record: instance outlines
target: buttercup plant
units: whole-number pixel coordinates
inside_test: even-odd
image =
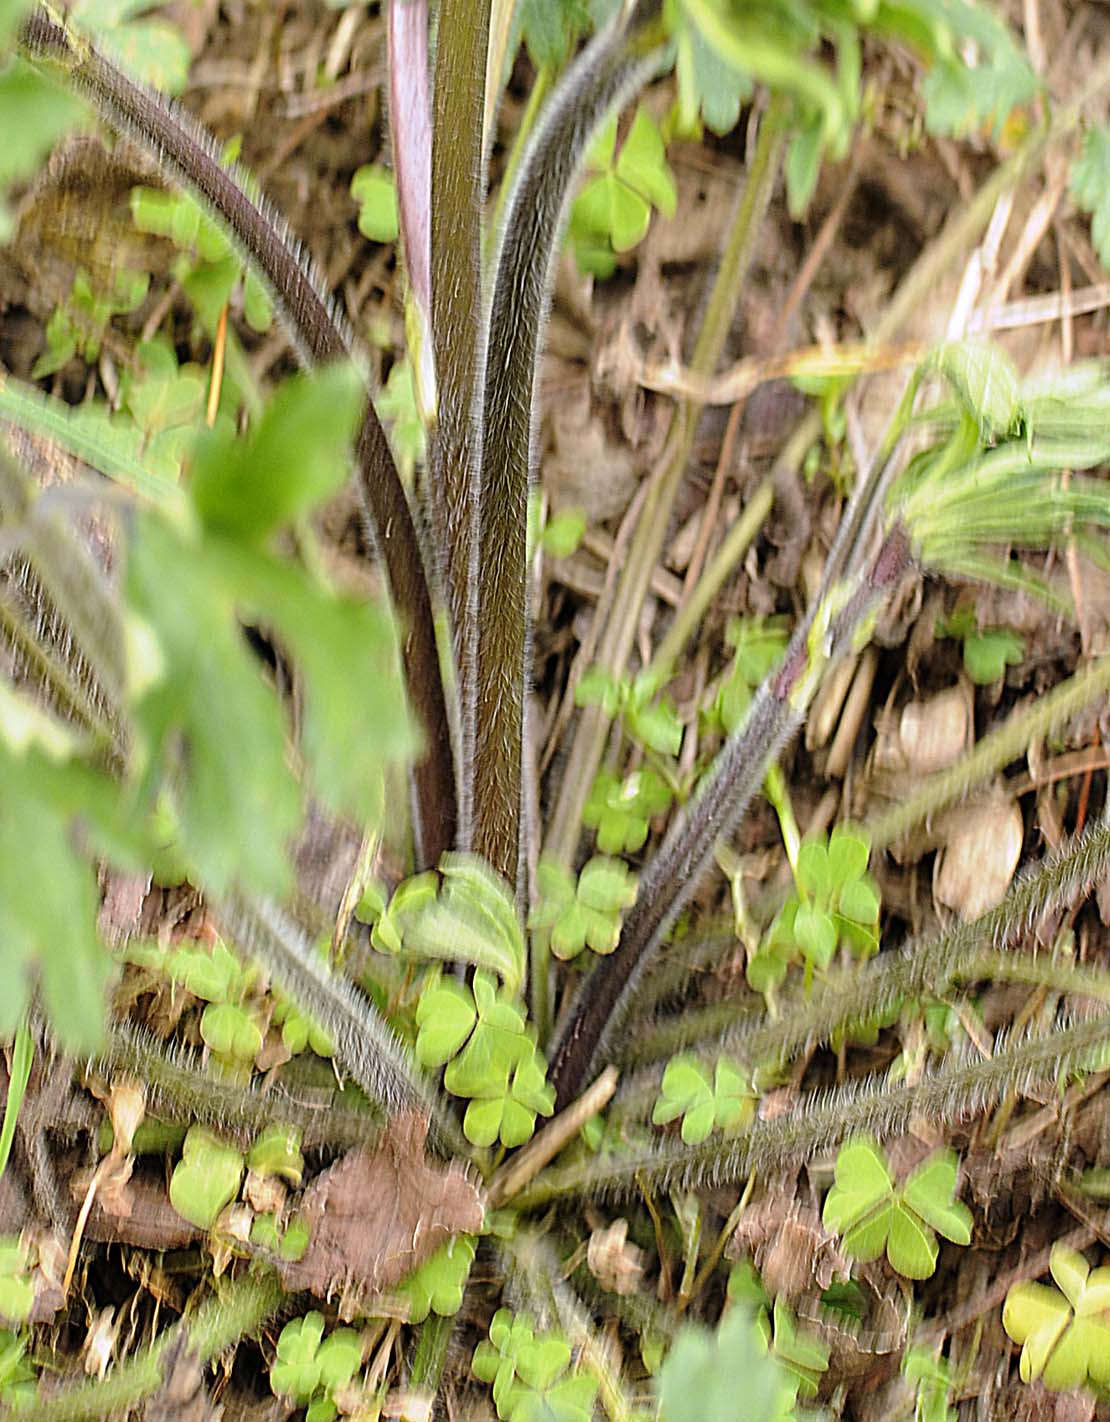
[[[523,1222],[529,1211],[643,1198],[635,1227],[657,1240],[662,1304],[631,1294],[621,1320],[643,1339],[677,1332],[665,1257],[677,1214],[693,1205],[681,1302],[712,1310],[711,1281],[749,1195],[702,1260],[697,1187],[738,1185],[822,1156],[836,1161],[823,1219],[851,1257],[929,1278],[944,1238],[972,1242],[954,1152],[941,1149],[897,1185],[879,1138],[958,1119],[1105,1061],[1110,985],[1098,967],[1062,975],[1033,952],[1004,953],[1047,908],[1069,906],[1106,872],[1110,830],[1097,824],[1018,881],[991,913],[878,954],[881,907],[868,862],[891,837],[839,827],[791,846],[796,894],[779,919],[773,1012],[754,998],[683,1009],[677,1046],[664,1018],[699,959],[691,905],[707,871],[804,723],[828,670],[869,647],[879,618],[913,574],[973,578],[1059,601],[1058,589],[1004,549],[1101,548],[1110,499],[1095,470],[1110,458],[1110,382],[1097,362],[1027,381],[994,346],[954,340],[913,354],[909,387],[856,482],[807,609],[788,636],[775,622],[734,630],[735,663],[714,708],[725,738],[691,788],[676,766],[688,729],[666,688],[675,659],[637,671],[630,658],[642,605],[779,174],[795,216],[806,210],[823,158],[847,153],[863,112],[861,48],[874,35],[896,39],[928,64],[926,123],[934,134],[994,128],[1041,89],[1003,23],[968,5],[827,5],[818,0],[622,0],[573,56],[590,20],[583,5],[521,6],[521,25],[541,72],[488,227],[486,177],[512,7],[485,0],[439,0],[433,48],[424,0],[387,5],[392,171],[366,164],[352,184],[364,233],[401,243],[408,351],[375,402],[365,353],[314,266],[242,167],[174,103],[135,80],[73,10],[0,0],[0,40],[14,56],[0,78],[0,107],[27,118],[0,177],[27,176],[74,113],[51,85],[148,153],[169,191],[135,188],[134,223],[178,248],[175,274],[215,349],[239,352],[227,324],[281,322],[304,369],[263,398],[240,369],[213,381],[206,430],[180,435],[198,415],[196,376],[156,337],[123,381],[123,420],[105,407],[86,417],[0,373],[0,417],[74,454],[111,482],[42,490],[21,442],[0,453],[0,635],[9,658],[0,687],[0,915],[5,936],[0,1031],[55,1040],[105,1074],[140,1077],[152,1108],[186,1127],[167,1201],[221,1256],[246,1255],[229,1284],[107,1377],[37,1403],[40,1417],[113,1416],[159,1388],[175,1348],[206,1362],[274,1316],[295,1287],[360,1318],[380,1310],[419,1329],[411,1377],[435,1393],[450,1369],[452,1328],[473,1326],[478,1232],[494,1233],[505,1297],[471,1363],[503,1418],[588,1417],[596,1394],[611,1417],[685,1417],[682,1380],[705,1367],[709,1416],[725,1416],[721,1360],[734,1345],[751,1354],[759,1422],[826,1388],[827,1354],[777,1298],[758,1327],[735,1305],[710,1334],[679,1335],[654,1392],[617,1369],[589,1314]],[[745,180],[693,344],[689,371],[585,677],[563,772],[544,811],[528,787],[538,366],[563,231],[591,271],[605,276],[675,199],[663,133],[729,125],[755,94]],[[1104,1004],[901,1079],[815,1094],[784,1082],[804,1053],[896,1015],[901,1002],[1013,976]],[[108,952],[95,932],[100,889],[102,877],[167,866],[203,898],[205,947]],[[1089,1347],[1101,1284],[1061,1256],[1065,1308],[1016,1296],[1007,1325],[1045,1377],[1062,1336],[1055,1377],[1104,1383]],[[282,1330],[270,1386],[324,1417],[363,1356],[312,1309]],[[1030,133],[893,300],[874,340],[887,343],[925,281],[980,236],[1001,193],[1081,121],[1077,105]],[[314,513],[347,480],[350,464],[385,591],[372,599],[340,592],[321,553]],[[142,273],[108,296],[82,284],[49,333],[46,371],[94,354],[113,316],[131,309]],[[189,1002],[158,1037],[105,1013],[106,988],[124,961],[176,981]],[[289,851],[315,817],[359,831],[338,908]],[[1105,202],[1090,130],[1071,180],[1103,247]],[[673,119],[659,126],[637,92],[677,64]],[[930,792],[929,814],[987,773],[979,762]],[[74,514],[95,503],[112,526],[107,557]],[[812,420],[780,458],[786,479],[813,445]],[[6,1282],[21,1301],[19,1259],[8,1246]],[[618,1085],[613,1067],[636,1048],[640,1065]],[[204,1054],[165,1041],[181,1023]],[[1096,667],[1076,704],[1107,689]],[[804,982],[784,976],[795,953],[807,961]],[[599,854],[583,856],[583,825],[596,830]],[[1060,701],[1038,735],[1067,721]],[[656,845],[649,831],[680,800]]]

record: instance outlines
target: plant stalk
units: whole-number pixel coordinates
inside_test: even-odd
[[[0,1407],[0,1417],[34,1417],[37,1422],[92,1422],[122,1418],[161,1387],[166,1379],[166,1361],[181,1350],[204,1366],[245,1336],[255,1334],[288,1300],[276,1273],[248,1273],[223,1286],[191,1315],[165,1331],[149,1349],[118,1365],[108,1377],[82,1384],[54,1396],[38,1400],[31,1410]]]
[[[302,363],[307,366],[355,356],[354,336],[328,295],[322,277],[277,213],[262,199],[251,196],[249,177],[235,166],[223,167],[215,139],[172,101],[130,78],[82,36],[41,3],[31,10],[20,36],[26,55],[64,85],[86,98],[107,123],[149,151],[162,172],[197,194],[225,228],[237,248],[268,286]],[[357,485],[370,529],[388,574],[390,589],[404,631],[402,665],[410,698],[425,739],[424,756],[414,770],[414,825],[418,866],[435,862],[453,843],[456,819],[454,769],[446,698],[437,649],[428,570],[412,514],[382,426],[369,400],[356,443]]]
[[[661,0],[626,0],[616,18],[570,66],[546,104],[505,203],[505,218],[495,259],[485,370],[482,467],[477,519],[478,632],[475,689],[475,787],[473,848],[521,890],[526,859],[521,831],[525,691],[530,653],[528,627],[527,509],[536,456],[535,390],[542,335],[550,299],[551,275],[572,181],[588,145],[604,118],[653,72],[662,53]]]
[[[432,520],[437,534],[453,631],[460,706],[458,785],[459,809],[458,849],[469,848],[474,789],[473,780],[475,717],[478,495],[483,444],[481,395],[484,376],[482,265],[482,219],[486,169],[482,139],[491,0],[441,0],[435,61],[431,225],[432,326],[437,384],[437,423],[429,448],[428,482]]]

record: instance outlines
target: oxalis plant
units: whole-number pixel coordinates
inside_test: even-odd
[[[811,606],[790,632],[736,629],[734,662],[706,714],[721,745],[706,763],[680,770],[681,723],[665,692],[691,627],[678,625],[648,668],[631,664],[635,626],[765,213],[781,173],[793,212],[804,212],[824,158],[845,155],[861,118],[861,46],[874,34],[925,64],[929,127],[956,134],[1046,97],[1002,23],[971,6],[669,0],[519,8],[539,78],[492,205],[486,175],[513,7],[485,0],[395,1],[387,8],[392,167],[357,179],[364,231],[400,240],[407,285],[407,459],[384,433],[362,349],[317,271],[246,171],[168,97],[129,75],[99,14],[0,3],[6,178],[29,176],[58,133],[87,114],[149,155],[163,184],[132,195],[135,222],[179,248],[178,278],[228,372],[204,380],[157,340],[137,352],[118,407],[70,407],[0,372],[0,413],[12,433],[0,460],[4,679],[0,684],[0,1030],[12,1039],[0,1164],[19,1141],[42,1226],[0,1244],[0,1402],[40,1418],[114,1417],[260,1331],[272,1391],[311,1417],[423,1415],[459,1388],[487,1386],[502,1419],[735,1416],[734,1358],[744,1357],[750,1417],[786,1417],[841,1397],[822,1320],[859,1328],[935,1270],[941,1243],[974,1244],[956,1154],[904,1144],[1024,1092],[1063,1089],[1106,1063],[1110,977],[1026,951],[1027,931],[1086,894],[1107,869],[1110,829],[1098,824],[1033,868],[985,916],[880,952],[881,900],[867,864],[910,827],[958,799],[1107,690],[1110,673],[1096,662],[871,824],[801,838],[777,759],[800,731],[830,668],[869,646],[878,617],[909,580],[928,572],[1060,596],[1013,553],[1067,542],[1101,555],[1110,499],[1095,470],[1110,458],[1110,384],[1099,362],[1030,380],[990,344],[954,341],[915,354],[883,440],[859,466]],[[751,155],[657,473],[644,500],[549,813],[530,799],[531,498],[537,478],[536,377],[555,264],[567,222],[581,266],[604,277],[674,195],[656,122],[631,101],[673,67],[676,124],[729,130],[748,106]],[[221,1276],[181,1317],[86,1383],[48,1389],[39,1325],[63,1309],[85,1243],[113,1234],[154,1250],[206,1245]],[[1051,1261],[1062,1294],[1028,1280],[1009,1295],[1004,1320],[1028,1378],[1104,1389],[1105,1273],[1065,1246]],[[790,1226],[832,1259],[827,1286],[789,1289],[733,1246],[759,1234],[753,1194],[805,1162],[828,1193]],[[1034,127],[893,299],[875,342],[886,341],[943,264],[978,238],[1000,194],[1085,121],[1081,103]],[[987,980],[1032,982],[1066,996],[1075,1010],[972,1052],[950,1007],[962,989]],[[383,591],[360,601],[335,587],[312,515],[352,471]],[[728,841],[760,793],[780,823],[793,886],[764,925],[750,915]],[[905,1019],[911,1043],[887,1079],[828,1090],[778,1090],[817,1048],[846,1049]],[[97,354],[113,320],[146,292],[127,280],[99,298],[84,278],[58,308],[40,375]],[[127,883],[195,889],[202,929],[183,941],[129,927],[112,953],[97,934]],[[228,312],[259,328],[280,320],[304,369],[265,398],[253,388]],[[904,1389],[916,1416],[947,1417],[956,1379],[928,1339],[905,1351]],[[1104,131],[1085,131],[1072,188],[1105,240]],[[732,956],[741,942],[750,986],[712,1003],[683,995],[690,968]],[[730,932],[702,935],[688,908],[716,861],[734,889]],[[83,1143],[76,1224],[46,1140],[48,1127]],[[151,1216],[134,1209],[137,1161],[169,1161]],[[48,1060],[77,1060],[106,1108],[102,1122]],[[105,478],[43,479],[44,442]],[[700,1189],[743,1187],[715,1239]],[[781,469],[799,468],[821,429],[808,418],[784,447]],[[325,894],[316,866],[347,847],[341,893]],[[583,1212],[624,1201],[615,1223],[583,1240]],[[632,1344],[622,1367],[598,1317],[616,1317]],[[653,1242],[661,1303],[637,1284]],[[614,725],[638,759],[603,764]],[[141,27],[142,5],[112,14]]]

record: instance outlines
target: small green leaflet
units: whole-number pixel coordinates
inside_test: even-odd
[[[380,165],[366,165],[355,171],[350,186],[351,195],[359,205],[358,224],[360,232],[369,240],[382,244],[396,241],[399,234],[399,217],[395,182],[391,173]]]
[[[939,371],[948,380],[967,412],[976,422],[984,439],[1002,438],[1016,430],[1022,409],[1020,376],[1012,359],[998,345],[969,341],[953,341],[940,344],[930,353],[926,367]]]
[[[1072,164],[1070,178],[1070,193],[1077,206],[1092,214],[1092,241],[1103,267],[1110,271],[1110,127],[1103,125],[1089,129],[1085,136],[1081,152]]]
[[[574,41],[590,27],[590,14],[584,0],[521,0],[516,11],[522,39],[536,68],[559,69],[567,62]]]

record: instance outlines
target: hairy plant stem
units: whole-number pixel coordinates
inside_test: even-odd
[[[198,1054],[170,1046],[140,1031],[118,1024],[109,1028],[105,1047],[90,1062],[100,1071],[131,1074],[143,1085],[152,1113],[176,1121],[202,1121],[239,1140],[252,1138],[273,1121],[297,1126],[304,1148],[320,1147],[347,1148],[378,1136],[382,1114],[374,1109],[360,1110],[336,1103],[334,1091],[287,1085],[282,1079],[264,1090],[252,1085],[245,1087],[209,1068]]]
[[[572,1195],[595,1199],[624,1199],[644,1189],[706,1189],[741,1180],[753,1171],[770,1172],[792,1161],[809,1160],[832,1151],[853,1135],[865,1133],[884,1138],[904,1133],[917,1117],[939,1125],[965,1119],[1011,1093],[1051,1084],[1067,1073],[1097,1069],[1110,1042],[1110,1015],[1103,1015],[1014,1046],[1001,1046],[992,1058],[945,1066],[914,1084],[888,1089],[867,1085],[808,1095],[793,1112],[772,1119],[760,1120],[735,1137],[713,1137],[699,1146],[684,1146],[679,1140],[655,1149],[591,1159],[543,1174],[515,1198],[519,1209],[536,1209]]]
[[[672,509],[688,465],[702,407],[695,401],[682,401],[676,407],[664,449],[629,549],[611,611],[598,648],[596,663],[613,676],[621,676],[628,662],[644,598],[663,546]],[[700,375],[711,375],[718,362],[749,271],[757,238],[777,177],[786,128],[786,111],[783,103],[774,100],[763,118],[747,179],[736,208],[720,266],[712,288],[689,368]],[[581,831],[583,809],[600,763],[610,723],[599,705],[589,705],[581,710],[560,784],[544,848],[545,854],[567,868],[572,866]]]
[[[910,566],[911,547],[907,532],[897,523],[888,532],[866,572],[848,584],[823,589],[810,614],[795,631],[780,667],[759,689],[742,724],[725,743],[682,817],[673,823],[660,848],[641,877],[635,901],[625,921],[618,950],[600,962],[580,990],[554,1052],[551,1077],[557,1091],[557,1110],[576,1094],[606,1058],[611,1045],[625,1023],[641,979],[662,947],[664,937],[693,893],[719,836],[732,832],[761,785],[769,765],[801,727],[824,670],[854,645],[859,633]]]
[[[332,1041],[337,1062],[347,1070],[371,1100],[389,1116],[406,1109],[417,1109],[429,1120],[429,1144],[435,1149],[464,1158],[470,1153],[459,1127],[380,1013],[347,979],[332,971],[300,929],[272,904],[236,896],[217,906],[218,918],[227,927],[229,941],[242,956],[258,961],[306,1014],[322,1027]]]
[[[288,1300],[276,1273],[250,1272],[229,1283],[221,1282],[219,1290],[190,1315],[164,1331],[147,1350],[117,1365],[110,1375],[37,1401],[31,1410],[0,1407],[0,1417],[34,1417],[37,1422],[114,1422],[156,1392],[166,1380],[167,1356],[179,1349],[204,1366],[243,1337],[256,1333]]]
[[[483,124],[491,0],[440,0],[435,64],[431,226],[432,321],[437,389],[437,420],[429,451],[428,488],[452,621],[460,706],[458,782],[459,812],[458,848],[469,849],[474,795],[474,747],[476,692],[478,571],[476,555],[483,436],[481,400],[484,380],[484,348],[482,281],[482,220],[485,174]]]
[[[104,573],[71,530],[49,512],[49,500],[22,469],[0,455],[0,525],[33,570],[35,576],[88,667],[105,706],[118,715],[123,698],[125,681],[122,613],[119,600]]]
[[[215,139],[176,104],[129,77],[46,5],[34,6],[20,33],[25,54],[65,86],[90,101],[103,120],[148,151],[165,175],[195,193],[226,230],[240,252],[269,288],[302,362],[307,366],[356,356],[352,333],[327,293],[323,279],[276,212],[266,202],[249,194],[250,180],[237,166],[223,167]],[[402,664],[409,694],[425,740],[423,757],[414,770],[414,826],[418,864],[435,863],[454,841],[456,815],[454,770],[447,705],[436,642],[428,568],[412,514],[382,427],[369,400],[356,442],[357,484],[370,529],[386,569],[391,593],[403,628]]]
[[[474,849],[520,889],[525,858],[521,832],[525,689],[528,678],[528,573],[526,555],[527,506],[535,461],[535,392],[541,338],[550,299],[550,279],[571,185],[586,148],[605,117],[652,73],[663,50],[659,0],[625,1],[616,17],[568,68],[545,107],[505,203],[505,216],[495,259],[485,367],[482,468],[477,516],[478,636],[476,650]]]
[[[925,778],[917,788],[865,825],[873,851],[885,848],[932,815],[954,804],[1022,754],[1030,744],[1057,731],[1078,713],[1110,691],[1110,656],[1097,660],[1011,716],[982,739],[953,766]]]
[[[883,953],[863,966],[853,965],[823,981],[819,988],[781,1004],[777,1018],[754,1025],[749,1016],[724,1028],[714,1045],[740,1056],[748,1065],[776,1067],[792,1060],[800,1051],[829,1043],[834,1037],[875,1020],[903,999],[942,996],[957,978],[973,975],[987,948],[1000,948],[1034,925],[1045,912],[1089,892],[1110,864],[1110,826],[1100,824],[1087,831],[1078,841],[1019,878],[998,906],[970,923],[959,922],[940,935],[912,939],[897,952]]]

